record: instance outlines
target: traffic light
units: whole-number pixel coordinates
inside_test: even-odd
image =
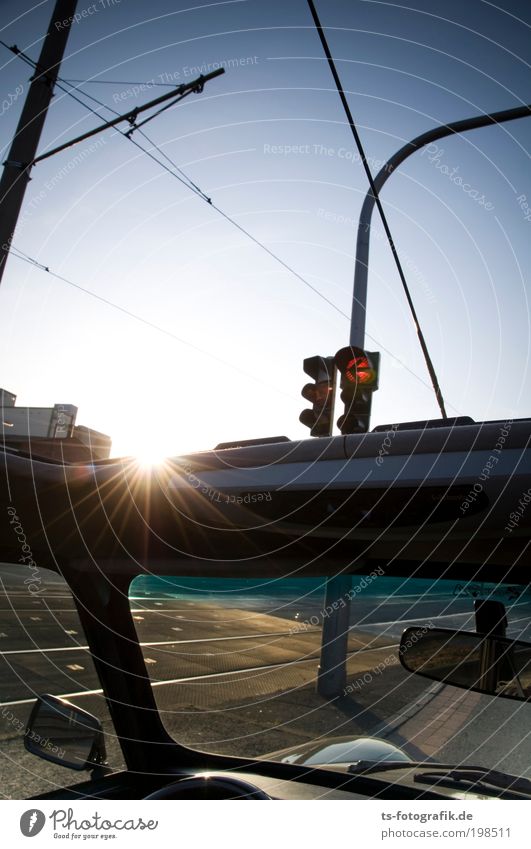
[[[372,394],[378,387],[379,362],[380,356],[377,352],[367,352],[359,348],[349,346],[338,351],[335,357],[335,363],[341,375],[341,399],[345,405],[343,415],[339,418],[337,423],[342,434],[363,433],[369,430]]]
[[[303,364],[304,372],[310,376],[315,382],[304,385],[301,395],[312,404],[312,409],[304,409],[300,415],[299,420],[310,429],[311,436],[330,436],[333,428],[336,365],[333,357],[313,356],[304,360]]]

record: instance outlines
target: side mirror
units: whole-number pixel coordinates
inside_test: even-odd
[[[531,701],[531,645],[527,643],[489,635],[445,629],[428,629],[412,627],[403,632],[399,649],[399,655],[402,666],[408,671],[430,679],[486,694],[523,701]]]
[[[49,695],[43,695],[38,698],[30,716],[25,733],[24,742],[26,750],[44,759],[71,769],[82,770],[105,765],[106,755],[102,725],[96,717],[65,700]]]

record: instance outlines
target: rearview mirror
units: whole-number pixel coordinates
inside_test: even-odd
[[[531,645],[524,642],[470,632],[441,629],[429,629],[412,627],[403,632],[398,655],[403,667],[410,672],[462,688],[486,694],[523,701],[531,701]]]
[[[42,695],[38,699],[31,713],[25,733],[24,742],[26,750],[42,758],[72,769],[82,770],[106,764],[106,754],[102,726],[98,719],[75,705],[51,695]]]

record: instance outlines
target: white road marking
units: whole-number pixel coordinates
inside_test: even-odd
[[[250,639],[266,637],[271,637],[290,636],[292,632],[283,631],[258,634],[246,634],[233,636],[217,637],[211,637],[183,640],[173,640],[144,642],[138,643],[142,647],[149,647],[169,645],[184,645],[198,643],[220,642],[244,639]],[[23,649],[0,651],[0,656],[7,655],[29,654],[38,653],[45,654],[53,652],[78,651],[89,651],[89,645],[76,645],[63,647]],[[296,633],[300,634],[313,633],[319,630],[310,628]]]
[[[350,626],[349,630],[353,630],[361,626],[364,629],[370,627],[399,626],[403,624],[424,622],[424,615],[421,615],[415,618],[395,620],[384,622],[363,622]],[[465,612],[433,616],[433,619],[437,620],[449,618],[465,617],[472,619],[474,615],[472,611]]]
[[[152,687],[164,686],[218,678],[224,676],[228,676],[254,672],[267,671],[276,668],[284,668],[290,666],[311,662],[318,662],[319,656],[313,656],[308,658],[303,658],[298,660],[222,672],[160,681],[154,681],[150,682]],[[68,699],[93,695],[103,695],[103,689],[93,689],[57,695],[58,698]],[[348,653],[348,657],[350,657],[370,651],[379,651],[393,649],[397,649],[397,643],[388,645],[365,648],[354,650]],[[0,708],[33,704],[36,700],[36,698],[25,699],[7,702],[0,702]]]

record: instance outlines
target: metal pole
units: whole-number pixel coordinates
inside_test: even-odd
[[[334,698],[342,695],[346,686],[346,660],[348,649],[351,604],[349,592],[351,588],[351,575],[338,575],[326,580],[324,608],[325,616],[323,620],[320,662],[318,671],[317,688],[318,693],[325,698]]]
[[[140,128],[146,121],[136,126],[136,117],[143,112],[174,98],[181,99],[190,93],[197,93],[202,92],[205,83],[218,76],[225,73],[225,68],[219,68],[206,75],[201,75],[189,83],[181,84],[173,90],[110,120],[36,157],[31,164],[35,165],[68,148],[124,121],[128,121],[131,125],[130,133]]]
[[[38,61],[38,69],[31,79],[31,83],[17,128],[4,168],[0,183],[0,284],[3,275],[10,247],[27,186],[30,178],[30,164],[34,159],[66,45],[70,27],[78,0],[57,0]]]
[[[418,136],[398,150],[385,164],[374,179],[375,188],[378,194],[388,178],[405,159],[429,143],[447,136],[494,124],[531,116],[531,103],[524,106],[467,119],[439,126]],[[362,207],[358,228],[351,322],[350,345],[365,348],[365,331],[370,230],[372,213],[376,202],[373,192],[369,189]]]
[[[320,663],[318,675],[317,690],[325,698],[341,697],[346,685],[346,662],[350,621],[350,595],[351,576],[338,575],[327,580],[325,594],[325,609],[332,612],[324,618],[323,626]],[[372,213],[377,201],[371,187],[368,192],[362,207],[358,229],[351,324],[350,345],[365,348],[365,329],[370,228]],[[437,127],[420,135],[405,145],[390,158],[374,179],[374,186],[377,194],[393,171],[409,156],[427,144],[446,136],[531,115],[531,104],[521,107],[463,120]]]

